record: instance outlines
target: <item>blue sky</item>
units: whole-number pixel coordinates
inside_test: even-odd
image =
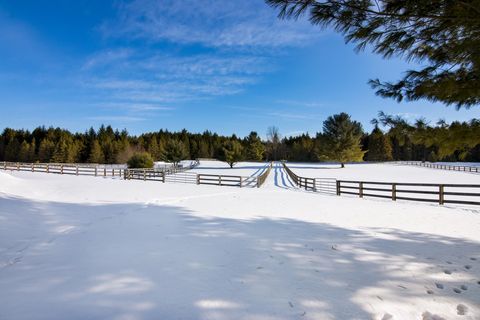
[[[348,112],[370,130],[369,121],[381,110],[391,114],[400,114],[412,120],[422,116],[434,122],[441,118],[451,121],[480,117],[479,107],[457,111],[453,108],[424,101],[396,103],[376,96],[367,83],[368,79],[397,80],[410,66],[397,59],[385,60],[367,51],[356,54],[351,45],[345,45],[342,37],[330,30],[322,31],[304,21],[281,21],[276,18],[276,13],[261,0],[205,1],[190,0],[78,1],[0,1],[0,128],[9,127],[31,129],[39,125],[58,126],[75,131],[83,131],[91,126],[97,127],[102,123],[137,134],[161,129],[180,130],[184,128],[194,132],[209,130],[224,134],[247,135],[252,129],[263,136],[268,126],[277,125],[283,135],[319,132],[326,117],[339,112]]]

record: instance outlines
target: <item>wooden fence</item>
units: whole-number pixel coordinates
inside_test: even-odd
[[[270,162],[270,164],[265,172],[257,177],[256,179],[256,183],[257,187],[261,187],[265,182],[273,166],[273,162]]]
[[[347,194],[356,195],[360,197],[377,197],[390,199],[394,201],[399,200],[419,201],[426,202],[438,203],[442,205],[446,203],[476,205],[480,205],[480,192],[471,192],[476,190],[480,191],[480,185],[476,184],[441,184],[419,183],[396,183],[382,182],[360,181],[351,181],[337,180],[337,195]]]
[[[119,166],[111,166],[92,164],[46,163],[32,163],[10,162],[0,162],[0,169],[6,170],[21,171],[38,172],[59,174],[78,175],[103,176],[105,177],[110,176],[117,176],[121,177],[124,173],[125,169]]]
[[[474,166],[468,166],[454,165],[442,164],[426,162],[414,161],[396,161],[398,162],[394,162],[394,163],[406,165],[411,165],[424,167],[429,168],[439,169],[453,171],[460,171],[465,172],[480,173],[480,167]]]
[[[335,192],[339,197],[344,194],[353,195],[357,195],[361,198],[366,197],[371,197],[386,198],[394,201],[399,200],[418,201],[436,203],[441,205],[450,203],[455,204],[480,205],[480,184],[444,184],[422,183],[396,183],[386,182],[356,181],[340,180],[325,178],[308,178],[298,176],[283,163],[283,167],[296,185],[306,190],[310,190],[325,193],[331,193]]]

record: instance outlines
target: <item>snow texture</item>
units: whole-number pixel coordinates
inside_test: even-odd
[[[258,189],[138,181],[107,178],[23,172],[0,172],[0,319],[327,319],[480,319],[480,208],[344,197],[309,192],[295,188],[279,164],[275,165],[264,186]],[[308,164],[298,164],[303,172],[319,177],[329,176],[359,179],[362,175],[372,179],[466,183],[478,183],[479,176],[407,166],[366,165],[349,165],[344,169],[319,170]],[[241,163],[231,171],[219,163],[203,163],[196,171],[225,174],[256,175],[265,164]]]

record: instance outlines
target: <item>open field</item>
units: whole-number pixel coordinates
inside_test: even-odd
[[[236,164],[232,169],[227,163],[220,161],[201,161],[199,166],[190,171],[191,172],[202,174],[229,175],[234,175],[248,177],[254,177],[260,175],[266,170],[268,163],[251,162],[243,162]]]
[[[480,208],[346,197],[309,192],[295,187],[278,162],[262,188],[243,188],[151,182],[84,176],[70,176],[40,173],[0,171],[0,319],[69,319],[73,316],[77,319],[458,319],[480,319]],[[384,165],[349,165],[344,169],[316,169],[310,164],[288,164],[293,171],[313,177],[331,177],[354,179],[411,181],[453,183],[478,183],[479,175],[404,166]],[[254,175],[266,164],[241,163],[233,170],[207,163],[194,170],[215,174]]]
[[[348,164],[342,169],[339,164],[305,163],[287,163],[288,167],[298,175],[315,178],[335,178],[343,180],[358,180],[371,181],[396,182],[441,183],[476,184],[480,183],[480,174],[474,173],[451,171],[391,163],[364,163]]]

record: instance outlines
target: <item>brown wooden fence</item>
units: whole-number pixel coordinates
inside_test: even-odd
[[[401,161],[397,162],[393,162],[395,163],[407,165],[421,166],[422,167],[438,169],[453,171],[460,171],[465,172],[480,173],[480,167],[476,166],[468,166],[454,165],[442,164],[426,162],[414,161]]]
[[[118,166],[110,166],[91,164],[79,164],[57,163],[32,163],[10,162],[0,162],[0,169],[6,170],[50,173],[57,174],[79,175],[102,176],[106,177],[109,176],[117,176],[121,177],[124,173],[125,169]]]
[[[257,187],[261,187],[265,182],[273,166],[273,162],[270,162],[270,164],[265,172],[257,177],[256,179],[256,183]]]
[[[297,175],[283,163],[283,167],[296,185],[307,190],[331,193],[334,189],[338,197],[345,194],[352,195],[357,195],[361,198],[366,197],[374,197],[390,199],[394,201],[398,200],[417,201],[436,203],[441,205],[450,203],[455,204],[480,205],[480,184],[444,184],[422,183],[399,183],[383,182],[361,181],[355,181],[301,177]],[[322,187],[317,187],[322,184]]]
[[[420,183],[396,183],[382,182],[360,181],[351,181],[337,180],[337,195],[347,194],[356,195],[360,197],[377,197],[390,199],[394,201],[399,200],[419,201],[426,202],[438,203],[442,205],[446,203],[476,205],[480,205],[480,185],[476,184],[442,184]]]

